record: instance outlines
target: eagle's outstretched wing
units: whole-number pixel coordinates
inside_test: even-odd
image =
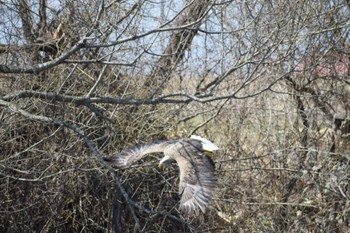
[[[180,173],[180,177],[179,192],[182,196],[180,202],[180,210],[187,215],[198,215],[200,210],[204,213],[209,205],[214,194],[217,183],[215,172],[215,166],[211,158],[204,153],[204,150],[201,144],[198,140],[188,139],[177,142],[177,144],[165,151],[165,155],[172,154],[172,156],[176,161],[179,167]]]
[[[142,154],[138,153],[134,153],[134,151],[123,151],[121,152],[116,154],[108,158],[104,158],[105,161],[109,163],[114,167],[120,169],[128,168],[130,165],[143,157]]]
[[[160,143],[155,142],[157,143],[142,144],[132,147],[121,152],[115,154],[108,158],[104,158],[104,160],[110,163],[113,167],[117,168],[122,169],[130,167],[133,163],[141,159],[146,155],[152,153],[159,152],[163,152],[165,147],[169,145],[169,142],[158,142]]]

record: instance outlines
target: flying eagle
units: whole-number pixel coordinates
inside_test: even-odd
[[[194,215],[198,215],[200,210],[204,213],[209,205],[215,190],[217,181],[215,173],[215,166],[212,159],[209,157],[207,152],[212,152],[219,149],[218,147],[208,140],[198,136],[193,135],[189,138],[184,138],[173,140],[138,145],[118,153],[111,157],[104,159],[114,167],[120,169],[128,168],[135,162],[141,159],[146,155],[152,153],[160,152],[164,153],[164,157],[160,160],[159,167],[176,160],[180,173],[179,194],[182,195],[180,202],[180,210],[185,214],[189,216]]]

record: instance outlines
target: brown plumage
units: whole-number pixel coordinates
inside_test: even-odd
[[[200,210],[204,213],[209,205],[215,190],[217,181],[215,173],[215,166],[212,160],[204,151],[211,151],[218,150],[219,148],[206,139],[196,136],[191,136],[191,138],[186,138],[168,141],[146,144],[138,145],[136,146],[121,152],[105,160],[115,167],[121,169],[128,168],[132,164],[142,158],[146,155],[152,153],[160,152],[164,153],[164,157],[160,161],[159,166],[172,160],[176,161],[180,171],[179,195],[182,195],[180,202],[180,210],[187,215],[198,215]]]

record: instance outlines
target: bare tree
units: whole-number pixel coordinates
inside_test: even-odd
[[[208,231],[311,231],[318,228],[327,231],[345,231],[349,228],[348,211],[349,187],[348,145],[349,135],[349,3],[345,1],[295,2],[258,0],[254,1],[111,1],[107,0],[79,1],[14,0],[0,3],[0,110],[1,114],[0,199],[0,231],[78,232],[181,231],[185,232]],[[214,156],[220,183],[211,211],[196,219],[185,219],[176,208],[176,167],[161,172],[155,168],[155,159],[150,157],[129,171],[116,171],[103,162],[102,157],[133,144],[179,136],[188,136],[193,133],[202,134],[219,144],[221,151]],[[335,203],[331,208],[325,199]]]

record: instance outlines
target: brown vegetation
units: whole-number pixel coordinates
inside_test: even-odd
[[[37,3],[27,0],[20,0],[3,3],[0,37],[0,232],[350,232],[350,142],[350,84],[348,70],[349,50],[349,5],[347,1],[330,3],[270,1],[235,2],[193,1],[134,2],[92,1],[89,6],[83,1],[57,1],[56,6],[44,0]],[[101,159],[133,144],[187,136],[195,134],[208,138],[222,149],[214,155],[219,183],[216,195],[209,211],[196,218],[186,218],[178,210],[179,196],[177,192],[178,170],[174,164],[161,171],[157,168],[160,156],[156,154],[146,158],[128,170],[114,170]],[[327,63],[333,54],[341,54],[341,62],[337,60],[337,65]]]

